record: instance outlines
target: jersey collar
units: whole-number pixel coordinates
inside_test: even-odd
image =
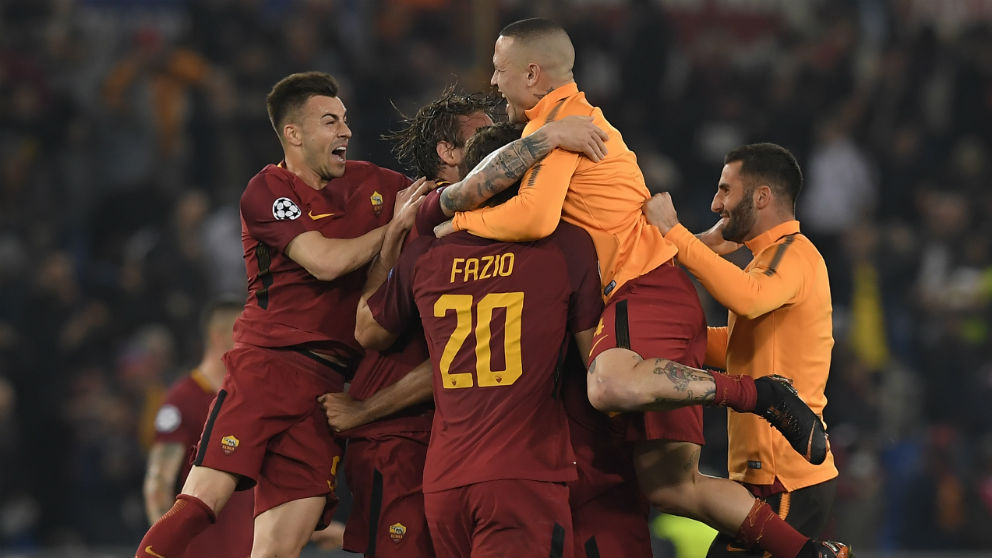
[[[535,106],[530,109],[524,110],[528,120],[534,120],[550,112],[555,104],[559,101],[574,95],[578,93],[578,89],[577,84],[573,81],[559,87],[544,96]]]
[[[798,220],[789,220],[778,225],[744,243],[753,254],[757,254],[784,236],[800,232],[800,224]]]

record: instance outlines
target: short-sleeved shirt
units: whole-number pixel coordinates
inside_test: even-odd
[[[435,416],[424,475],[424,492],[435,492],[483,481],[507,479],[565,482],[576,477],[566,417],[558,394],[557,366],[567,335],[594,327],[602,310],[598,273],[590,238],[582,229],[563,223],[549,238],[521,244],[494,242],[460,232],[441,239],[423,237],[407,246],[385,284],[368,300],[374,318],[388,332],[404,332],[409,321],[421,316],[434,370]]]
[[[430,357],[427,348],[422,328],[418,322],[410,327],[390,348],[384,351],[368,351],[359,365],[348,391],[350,396],[358,400],[365,400],[380,390],[397,382],[412,370]],[[392,434],[404,432],[427,432],[431,428],[434,407],[432,403],[420,403],[406,408],[389,416],[342,433],[343,437],[372,437],[383,434]]]
[[[392,216],[396,193],[410,184],[409,179],[398,173],[362,161],[348,161],[344,176],[332,180],[321,190],[312,189],[293,173],[278,165],[268,165],[250,180],[241,198],[242,237],[248,282],[248,295],[244,311],[234,326],[235,341],[264,347],[281,347],[302,345],[328,353],[349,364],[361,357],[362,351],[354,337],[355,311],[367,273],[366,265],[332,281],[320,281],[285,254],[286,247],[296,237],[309,231],[319,231],[324,237],[347,239],[358,237],[388,223]]]
[[[215,391],[200,371],[196,370],[178,381],[169,390],[155,418],[155,443],[178,444],[186,449],[183,466],[176,480],[175,493],[180,491],[190,471],[197,442],[200,438]],[[241,491],[234,493],[215,523],[191,541],[184,556],[250,556],[252,536],[254,500],[252,491]]]

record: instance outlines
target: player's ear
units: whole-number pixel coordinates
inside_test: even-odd
[[[455,145],[447,141],[441,140],[436,145],[436,151],[438,156],[442,162],[450,166],[457,166],[458,161],[453,152],[458,148]]]
[[[539,64],[533,63],[529,63],[528,65],[527,82],[529,86],[533,86],[537,84],[541,74],[541,68]]]
[[[285,142],[291,145],[298,146],[302,144],[302,138],[301,131],[295,123],[288,123],[283,126],[283,137]]]
[[[770,204],[773,200],[772,189],[766,184],[760,184],[755,190],[755,194],[754,204],[758,209],[762,209]]]

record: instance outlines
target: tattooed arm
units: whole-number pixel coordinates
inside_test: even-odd
[[[175,496],[175,484],[186,453],[184,445],[177,443],[160,443],[154,444],[149,453],[147,469],[143,487],[146,513],[149,523],[154,523],[172,507]]]
[[[527,170],[557,147],[583,153],[596,162],[606,155],[605,147],[606,133],[594,125],[591,118],[573,116],[546,124],[532,134],[508,144],[492,153],[484,159],[459,182],[447,187],[441,194],[441,206],[446,216],[451,217],[457,212],[475,209],[487,200],[517,182]]]

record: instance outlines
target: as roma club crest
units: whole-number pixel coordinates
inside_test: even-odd
[[[239,445],[240,442],[239,439],[232,435],[228,435],[223,437],[221,441],[222,449],[225,454],[229,455],[235,451]]]
[[[408,529],[402,524],[397,522],[388,527],[390,539],[395,543],[398,543],[402,541]]]
[[[376,216],[378,216],[381,214],[383,207],[383,197],[378,191],[374,191],[370,198],[372,208]]]

